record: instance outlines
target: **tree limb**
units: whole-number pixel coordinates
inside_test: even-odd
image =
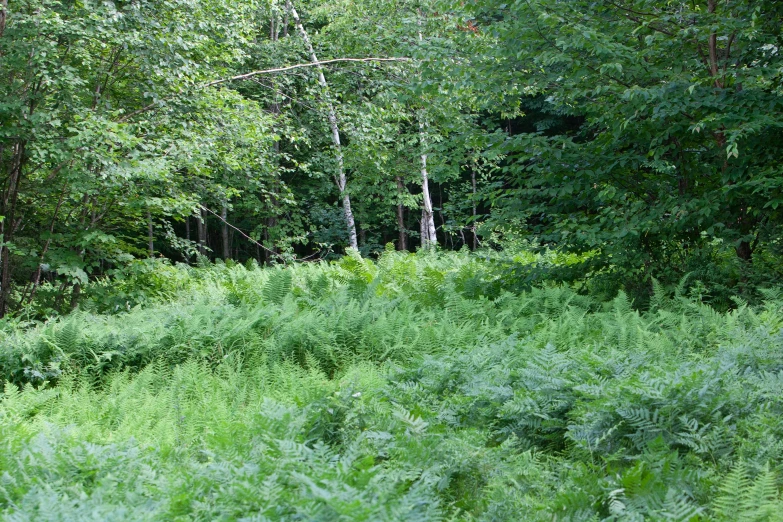
[[[198,86],[198,88],[204,88],[213,86],[228,82],[249,79],[261,75],[287,71],[296,69],[316,66],[320,66],[325,64],[341,62],[402,62],[411,60],[405,57],[392,57],[388,58],[372,57],[367,58],[339,58],[315,62],[303,63],[282,67],[256,71],[222,79],[214,80]],[[158,102],[154,102],[125,115],[117,120],[118,123],[122,123],[138,115],[153,109],[157,106]],[[171,95],[162,99],[164,100],[176,97],[178,95]]]
[[[203,87],[208,87],[227,82],[247,79],[259,75],[286,71],[306,67],[320,66],[326,64],[340,62],[378,62],[401,61],[409,61],[409,58],[403,57],[391,57],[387,58],[372,57],[368,58],[339,58],[314,62],[304,63],[283,67],[256,71],[223,79],[217,80],[204,84]]]

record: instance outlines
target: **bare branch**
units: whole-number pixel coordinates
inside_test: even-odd
[[[317,66],[319,67],[325,64],[343,62],[403,62],[411,60],[405,57],[391,57],[387,58],[373,57],[367,58],[339,58],[321,61],[297,64],[289,66],[256,71],[223,79],[214,80],[198,86],[204,88],[213,86],[228,82],[249,79],[259,75],[290,71],[296,69]],[[138,115],[153,109],[158,105],[158,102],[154,102],[139,109],[129,113],[118,119],[117,122],[122,123]],[[178,95],[172,95],[163,99],[172,99]]]
[[[393,57],[387,58],[371,57],[369,58],[339,58],[314,62],[304,63],[283,67],[256,71],[228,78],[217,80],[204,84],[203,87],[208,87],[227,82],[247,79],[259,75],[286,71],[300,68],[318,66],[331,63],[344,62],[392,62],[409,61],[409,58],[401,57]]]

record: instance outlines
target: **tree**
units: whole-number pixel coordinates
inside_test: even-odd
[[[0,204],[2,224],[0,315],[19,302],[33,298],[42,276],[54,275],[63,278],[62,289],[73,287],[73,303],[77,303],[81,285],[107,265],[122,263],[131,254],[148,254],[150,228],[157,216],[182,213],[198,199],[187,187],[188,176],[207,155],[199,140],[207,136],[187,128],[199,115],[226,113],[239,99],[229,90],[202,89],[204,82],[224,75],[240,62],[242,45],[253,33],[249,5],[215,0],[194,4],[187,2],[58,2],[47,0],[21,0],[3,8],[0,54],[4,73],[0,83],[0,94],[5,101],[0,107],[0,171],[5,173]],[[12,296],[14,279],[28,282],[20,294]]]
[[[350,196],[347,189],[347,178],[345,173],[342,149],[338,124],[334,108],[330,97],[329,88],[324,75],[322,66],[317,66],[318,81],[323,91],[323,95],[327,108],[327,114],[336,155],[337,167],[336,183],[343,201],[343,209],[349,240],[349,246],[358,250],[358,245],[355,222],[351,206]],[[287,0],[287,10],[291,13],[297,29],[303,39],[312,63],[318,63],[318,59],[297,12],[291,2]]]
[[[718,240],[734,246],[738,258],[749,264],[763,240],[781,234],[780,196],[782,131],[781,56],[783,7],[779,2],[661,2],[638,0],[557,2],[552,0],[525,0],[506,5],[492,0],[468,5],[463,15],[496,42],[480,65],[488,92],[498,92],[508,113],[516,104],[544,103],[544,110],[538,114],[561,122],[509,135],[499,150],[507,157],[505,172],[513,186],[496,202],[497,216],[525,216],[530,232],[544,239],[582,250],[599,248],[615,266],[622,266],[633,278],[646,279],[676,265],[681,276],[690,256]]]

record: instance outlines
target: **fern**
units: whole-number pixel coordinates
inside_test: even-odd
[[[264,285],[263,296],[266,301],[278,305],[280,305],[292,289],[292,274],[290,270],[279,269],[270,272],[266,284]]]
[[[756,478],[751,480],[750,471],[746,462],[740,460],[722,482],[719,494],[712,503],[713,511],[720,520],[746,520],[750,522],[763,522],[783,520],[783,505],[777,485],[776,475],[766,463]]]
[[[636,310],[628,296],[582,295],[567,285],[533,285],[523,292],[503,279],[510,274],[497,263],[461,253],[415,255],[387,251],[375,262],[353,253],[337,262],[264,269],[227,264],[166,268],[144,275],[151,288],[171,286],[133,308],[104,315],[101,306],[42,324],[9,322],[0,330],[0,374],[8,383],[0,402],[0,519],[9,520],[148,518],[155,520],[517,520],[778,520],[782,511],[778,474],[783,458],[783,338],[779,335],[783,314],[776,291],[762,308],[743,303],[730,313],[716,310],[681,288],[672,295],[655,283],[649,311]],[[555,263],[548,254],[536,262]]]

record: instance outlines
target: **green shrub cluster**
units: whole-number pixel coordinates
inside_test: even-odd
[[[0,341],[0,375],[7,382],[0,406],[0,512],[3,520],[374,520],[559,520],[783,520],[783,330],[783,298],[770,291],[763,306],[751,307],[738,300],[731,312],[719,312],[698,300],[657,286],[647,311],[638,311],[622,292],[611,300],[583,294],[563,285],[540,285],[512,294],[493,263],[465,253],[409,255],[388,252],[375,263],[352,255],[334,263],[269,269],[222,264],[194,269],[170,266],[145,292],[145,304],[109,310],[94,296],[83,311],[41,324],[5,324]],[[177,284],[157,290],[168,276]]]

